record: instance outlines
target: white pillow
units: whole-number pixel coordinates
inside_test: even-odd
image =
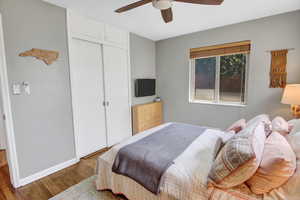
[[[272,121],[272,131],[280,133],[281,135],[285,136],[290,133],[291,129],[292,126],[293,128],[293,125],[289,124],[285,119],[279,116],[275,117]]]
[[[300,119],[293,119],[295,120],[290,120],[288,123],[293,126],[292,131],[291,129],[290,135],[292,135],[298,132],[300,132]]]
[[[259,115],[253,118],[247,122],[246,127],[247,128],[258,123],[263,122],[265,127],[265,133],[267,137],[272,133],[272,124],[268,115],[266,114],[262,114],[260,115]]]
[[[286,138],[289,143],[294,151],[296,155],[297,159],[300,159],[300,130],[299,132],[287,135]]]
[[[269,116],[265,114],[261,114],[263,115],[259,115],[255,117],[248,121],[246,126],[248,127],[254,124],[262,121],[266,123],[271,123]]]

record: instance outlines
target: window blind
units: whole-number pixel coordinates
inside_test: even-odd
[[[230,43],[218,45],[209,46],[197,48],[194,48],[190,49],[190,58],[193,59],[197,58],[208,57],[224,55],[231,54],[246,53],[250,53],[251,47],[251,41],[247,40],[248,41],[245,41]]]

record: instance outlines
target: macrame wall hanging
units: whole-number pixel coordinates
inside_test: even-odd
[[[285,50],[279,50],[271,51],[271,62],[270,81],[270,88],[285,88],[287,79],[287,73],[286,69],[287,63],[287,59],[288,49],[283,49]]]

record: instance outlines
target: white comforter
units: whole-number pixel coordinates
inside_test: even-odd
[[[142,138],[154,133],[158,130],[171,124],[170,122],[137,135],[124,142],[120,143],[104,154],[99,158],[97,171],[98,177],[96,181],[97,189],[102,190],[108,189],[117,194],[124,194],[129,200],[169,200],[173,199],[188,200],[206,200],[210,198],[219,199],[240,199],[241,195],[233,195],[233,193],[241,194],[239,191],[235,192],[230,191],[226,192],[217,190],[213,188],[207,188],[207,177],[215,157],[216,152],[214,147],[219,144],[219,139],[226,140],[232,135],[215,129],[208,129],[200,136],[175,160],[173,165],[166,171],[163,177],[159,194],[155,195],[131,179],[127,177],[113,173],[111,169],[115,158],[120,148],[121,148]],[[248,199],[257,199],[246,195]]]
[[[294,176],[283,186],[263,196],[253,195],[246,185],[241,185],[231,189],[226,190],[222,190],[215,188],[208,188],[206,184],[209,171],[215,157],[214,147],[217,145],[220,137],[224,141],[228,140],[233,135],[214,129],[208,129],[196,140],[176,159],[174,164],[167,170],[162,180],[161,189],[159,195],[155,195],[128,177],[116,174],[112,172],[112,166],[119,149],[142,138],[154,133],[158,130],[171,124],[172,123],[168,123],[149,130],[139,134],[115,146],[110,150],[101,156],[98,161],[96,186],[98,190],[104,190],[108,189],[117,194],[124,194],[130,200],[209,200],[266,200],[296,200],[300,199],[300,160],[297,161],[297,170]]]

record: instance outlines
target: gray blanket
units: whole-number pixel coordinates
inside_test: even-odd
[[[112,169],[113,172],[126,176],[134,180],[143,186],[151,192],[155,194],[159,194],[160,183],[162,176],[167,169],[172,165],[174,160],[197,138],[207,129],[197,126],[189,125],[187,124],[175,123],[161,129],[156,132],[120,149],[114,161]]]

